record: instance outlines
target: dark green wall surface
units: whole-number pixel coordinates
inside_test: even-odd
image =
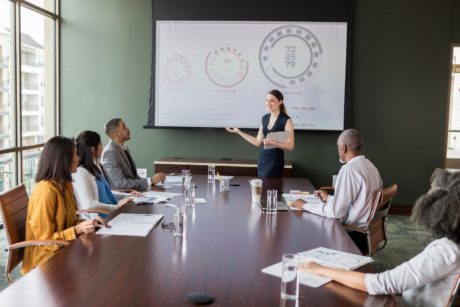
[[[454,1],[416,0],[395,0],[383,1],[357,0],[353,33],[352,78],[352,108],[353,126],[361,131],[365,139],[364,153],[380,170],[385,186],[397,181],[400,189],[394,204],[411,204],[429,187],[429,178],[434,168],[443,166],[448,93],[449,61],[451,38],[460,38],[460,29],[452,27]],[[103,124],[109,118],[122,117],[131,130],[132,138],[128,144],[139,167],[148,167],[151,174],[154,160],[165,156],[251,158],[257,159],[257,149],[237,136],[214,130],[168,129],[142,129],[147,122],[152,46],[150,0],[66,0],[61,2],[61,126],[63,135],[75,136],[84,129],[94,130],[103,135]],[[339,168],[336,145],[338,133],[326,132],[296,132],[296,150],[286,154],[286,159],[294,162],[294,176],[309,178],[315,186],[330,185],[332,174],[337,173]],[[265,92],[254,98],[264,104]],[[455,0],[456,12],[460,1]]]

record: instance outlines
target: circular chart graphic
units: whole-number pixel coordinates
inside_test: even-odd
[[[248,71],[249,63],[243,51],[236,47],[231,45],[222,45],[215,48],[209,52],[206,58],[205,67],[207,75],[212,82],[220,87],[228,88],[235,86],[244,80]]]
[[[259,56],[259,61],[263,74],[273,83],[284,88],[301,86],[307,84],[315,75],[319,68],[322,51],[321,44],[314,34],[309,30],[303,27],[295,25],[286,25],[275,29],[268,34],[263,41],[260,47]]]
[[[186,82],[190,78],[191,74],[191,67],[189,62],[184,56],[175,54],[173,55],[165,61],[165,67],[164,65],[166,79],[170,85],[175,86],[179,86]]]

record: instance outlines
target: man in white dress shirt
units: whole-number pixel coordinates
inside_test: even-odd
[[[371,206],[375,192],[382,187],[382,181],[379,173],[376,167],[361,153],[362,145],[362,138],[359,132],[355,129],[349,129],[343,131],[339,136],[337,144],[340,161],[345,164],[341,168],[337,177],[334,189],[334,195],[329,195],[327,191],[323,190],[319,190],[315,191],[315,195],[321,199],[323,203],[307,203],[300,199],[294,202],[294,206],[305,210],[312,213],[326,217],[341,219],[342,223],[353,224],[361,227],[367,225],[369,217],[371,213]]]

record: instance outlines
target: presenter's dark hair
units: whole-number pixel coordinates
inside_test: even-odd
[[[93,157],[93,150],[97,151],[98,147],[101,142],[101,138],[99,134],[93,131],[87,131],[87,130],[80,133],[76,140],[77,146],[78,154],[80,158],[80,161],[79,165],[83,167],[93,175],[97,176],[100,172],[96,165],[94,164]]]
[[[73,160],[74,151],[75,145],[73,140],[69,138],[61,136],[56,136],[47,141],[40,156],[35,181],[38,182],[44,180],[52,180],[60,184],[64,184],[65,182],[72,181],[71,172],[71,167]]]
[[[120,118],[114,118],[109,120],[105,123],[104,128],[106,135],[110,137],[110,135],[118,129],[119,123],[123,120]]]
[[[270,94],[276,97],[281,103],[280,108],[280,112],[281,112],[287,115],[287,111],[284,103],[284,99],[283,94],[278,90],[274,89],[270,91],[266,94]]]
[[[460,243],[460,172],[451,173],[443,169],[436,169],[431,178],[431,189],[425,194],[418,199],[413,209],[411,219],[415,222],[426,227],[433,235],[435,239],[446,237],[458,244]]]

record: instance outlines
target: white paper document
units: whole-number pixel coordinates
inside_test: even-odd
[[[291,194],[283,193],[282,196],[286,202],[288,204],[293,202],[296,200],[301,199],[305,201],[306,203],[315,204],[324,204],[321,200],[321,199],[312,194],[304,194],[298,193],[300,194],[295,193]]]
[[[322,247],[319,247],[314,249],[302,252],[298,254],[302,260],[310,260],[329,267],[350,270],[354,270],[360,267],[373,261],[372,257],[368,257],[331,249]]]
[[[329,277],[320,276],[312,274],[306,272],[300,271],[299,274],[299,283],[307,286],[316,288],[321,286],[332,280],[333,279],[327,278]],[[261,270],[264,273],[281,278],[282,268],[282,262],[280,262],[273,265],[267,267]]]
[[[183,194],[177,193],[164,192],[156,191],[149,191],[143,193],[144,197],[136,197],[132,200],[136,203],[150,203],[154,204],[161,203],[165,203],[169,201],[170,199],[174,197]]]
[[[279,142],[287,142],[290,132],[291,131],[279,131],[277,132],[272,132],[267,134],[266,139],[273,140]],[[265,145],[264,143],[264,149],[271,149],[276,148],[275,146],[271,145]]]
[[[118,215],[108,223],[111,228],[102,228],[97,231],[96,234],[105,235],[138,236],[142,236],[145,237],[155,226],[164,216],[161,214],[134,214],[122,213]]]
[[[177,186],[181,186],[182,184],[182,176],[168,175],[167,174],[165,181],[162,183],[165,185]]]

